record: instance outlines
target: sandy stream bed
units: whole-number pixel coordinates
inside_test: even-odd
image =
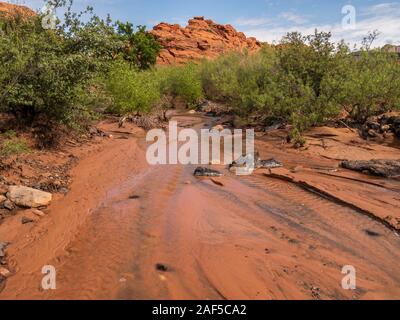
[[[0,239],[12,242],[7,252],[14,275],[8,279],[5,289],[0,293],[0,299],[326,299],[400,299],[400,239],[398,235],[400,216],[400,181],[376,178],[337,168],[340,159],[399,158],[399,149],[365,142],[347,129],[318,128],[309,133],[309,150],[298,151],[283,144],[284,132],[277,131],[256,141],[262,158],[274,157],[284,163],[284,168],[271,171],[261,170],[249,177],[237,177],[221,166],[214,166],[225,174],[219,180],[223,186],[217,185],[209,179],[197,179],[193,177],[194,166],[148,166],[145,157],[146,144],[143,131],[135,130],[123,139],[106,140],[95,149],[88,150],[72,170],[72,182],[68,195],[56,197],[48,210],[48,215],[33,224],[21,226],[20,215],[6,220],[0,227]],[[57,272],[57,290],[44,292],[41,288],[41,270],[44,265],[55,265]],[[343,265],[354,265],[357,270],[357,291],[345,291],[341,286]],[[208,120],[193,115],[177,119],[182,126],[203,127]],[[117,130],[116,125],[106,124],[103,129],[108,132]],[[168,266],[167,272],[156,270],[156,263]]]

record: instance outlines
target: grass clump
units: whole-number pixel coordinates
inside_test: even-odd
[[[31,150],[25,141],[21,139],[15,138],[13,139],[9,139],[4,141],[1,146],[0,151],[0,155],[4,157],[6,157],[19,154],[28,153],[31,151]]]

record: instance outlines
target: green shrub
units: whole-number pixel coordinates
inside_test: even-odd
[[[161,99],[160,80],[156,70],[152,70],[139,72],[122,61],[116,61],[110,69],[105,82],[106,91],[111,95],[112,103],[108,111],[121,115],[135,112],[146,113],[150,112],[153,106]]]
[[[136,32],[130,23],[113,25],[110,19],[103,20],[93,14],[91,7],[79,14],[71,12],[72,0],[57,1],[57,6],[66,8],[63,22],[59,21],[54,30],[43,29],[40,16],[29,19],[10,18],[0,22],[0,112],[12,113],[22,124],[31,125],[37,120],[64,122],[72,127],[80,127],[79,121],[86,122],[92,114],[91,109],[100,97],[92,90],[100,78],[104,78],[110,68],[115,68],[113,61],[121,55],[132,67],[146,69],[155,63],[160,47],[156,40],[140,26]],[[134,92],[127,93],[128,97],[123,96],[118,85],[122,88],[123,84],[117,84],[111,89],[116,91],[118,96],[116,100],[118,104],[115,108],[130,108],[125,100],[139,100],[134,102],[132,108],[148,109],[154,97],[153,82],[149,74],[135,74],[135,81],[141,82],[140,86],[132,87],[132,80],[130,84]],[[117,80],[125,80],[127,75],[124,70],[119,79],[112,69],[110,74]],[[142,90],[151,90],[145,94],[136,91]],[[89,17],[83,18],[84,13]]]
[[[193,107],[202,98],[203,94],[202,85],[198,66],[194,64],[188,64],[184,66],[168,67],[162,67],[157,70],[157,75],[160,80],[161,90],[162,94],[182,98],[189,107]]]
[[[391,54],[377,49],[370,51],[362,50],[356,57],[352,59],[352,65],[348,70],[348,74],[338,84],[342,92],[343,98],[343,104],[354,119],[360,122],[364,122],[368,117],[375,114],[393,110],[400,110],[400,64],[396,54]]]
[[[112,53],[117,46],[118,41],[113,38],[113,28],[98,18],[94,16],[86,23],[82,23],[69,12],[65,24],[58,24],[55,30],[42,29],[40,16],[30,19],[17,20],[11,18],[3,23],[0,44],[1,75],[0,80],[0,111],[14,114],[17,119],[29,125],[39,118],[65,122],[75,117],[71,114],[81,112],[83,106],[81,105],[82,97],[98,72],[104,70],[105,63],[112,58]]]
[[[201,76],[205,93],[208,98],[226,102],[230,104],[238,115],[246,122],[254,115],[269,116],[265,113],[265,109],[273,107],[275,98],[277,81],[275,79],[277,75],[273,67],[276,57],[274,50],[266,47],[260,54],[252,54],[252,55],[236,53],[222,57],[214,61],[207,61],[203,63]]]
[[[236,114],[241,118],[241,123],[254,124],[267,124],[277,120],[293,124],[292,138],[300,142],[301,133],[312,126],[322,124],[327,120],[338,115],[346,107],[357,121],[363,121],[373,113],[400,108],[400,67],[396,54],[392,55],[380,50],[370,50],[365,48],[357,55],[352,54],[343,42],[336,44],[331,41],[331,33],[316,32],[312,35],[304,36],[297,32],[287,34],[277,47],[266,47],[258,54],[242,54],[236,53],[221,57],[213,61],[204,61],[201,67],[202,85],[207,98],[224,102],[232,105]]]
[[[127,22],[123,23],[117,20],[117,27],[119,38],[123,40],[125,44],[123,51],[123,56],[125,60],[129,61],[131,66],[135,66],[142,70],[148,69],[152,66],[155,65],[157,57],[161,49],[161,46],[151,33],[146,32],[146,27],[142,26],[138,26],[136,32],[132,24]]]

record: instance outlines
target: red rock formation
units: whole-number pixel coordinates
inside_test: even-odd
[[[185,63],[189,61],[200,59],[204,57],[211,58],[215,58],[224,53],[232,51],[242,51],[246,49],[250,52],[258,51],[261,47],[261,43],[251,37],[247,38],[242,32],[238,32],[230,25],[223,25],[217,24],[210,20],[205,20],[204,17],[196,17],[188,21],[188,27],[182,28],[176,24],[160,23],[150,32],[156,37],[163,47],[158,59],[158,64],[166,64]]]
[[[11,3],[0,2],[0,16],[4,16],[8,17],[17,15],[18,14],[24,17],[31,17],[36,15],[36,13],[32,10],[25,6],[10,4]]]

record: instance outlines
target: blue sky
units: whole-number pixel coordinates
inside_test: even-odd
[[[204,16],[212,19],[219,23],[231,24],[239,30],[251,36],[256,36],[259,40],[271,42],[279,40],[286,32],[296,30],[306,33],[311,33],[316,28],[326,31],[332,31],[335,40],[343,39],[351,44],[359,43],[368,32],[377,29],[382,33],[375,45],[389,43],[400,44],[400,1],[356,0],[244,0],[143,0],[74,0],[77,7],[92,5],[100,16],[109,12],[114,19],[126,20],[151,27],[160,22],[178,23],[184,26],[189,18],[195,16]],[[342,19],[346,16],[342,12],[342,8],[347,5],[352,5],[355,10],[356,23],[353,28],[343,28]],[[9,2],[25,4],[36,9],[41,8],[43,0],[14,0]]]

